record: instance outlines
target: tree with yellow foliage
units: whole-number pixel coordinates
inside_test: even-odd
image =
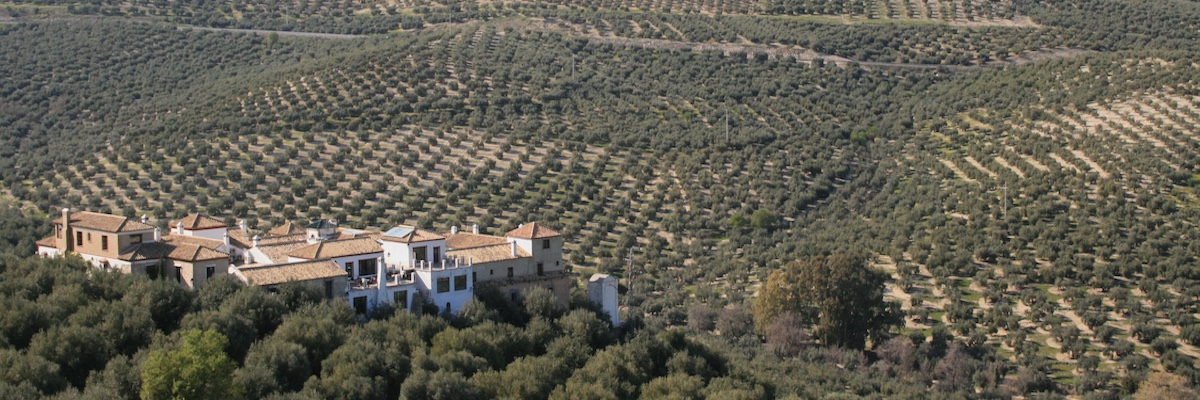
[[[870,267],[865,256],[852,254],[834,254],[801,261],[792,262],[769,276],[754,306],[756,328],[764,333],[777,317],[785,313],[793,313],[804,325],[816,325],[813,335],[827,345],[859,349],[864,348],[867,337],[883,332],[890,326],[899,322],[898,305],[883,301],[883,291],[887,275]]]
[[[1134,396],[1135,400],[1191,400],[1200,399],[1196,392],[1185,377],[1164,372],[1154,372],[1149,374],[1146,380],[1142,382]]]

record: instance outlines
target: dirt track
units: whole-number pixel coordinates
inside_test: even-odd
[[[275,33],[281,36],[307,37],[312,38],[347,40],[361,38],[366,36],[360,35],[322,33],[287,31],[248,29],[220,28],[201,27],[191,26],[180,26],[176,29],[183,30],[192,30],[220,32],[247,33],[263,36],[268,34]]]

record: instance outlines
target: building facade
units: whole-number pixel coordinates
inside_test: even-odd
[[[290,222],[260,234],[251,234],[243,221],[231,229],[224,221],[197,213],[169,223],[168,234],[149,223],[147,216],[138,220],[113,215],[64,209],[52,235],[37,242],[39,254],[46,257],[75,253],[98,268],[129,273],[143,273],[175,280],[196,290],[218,275],[231,274],[246,283],[272,289],[291,281],[315,287],[329,298],[344,298],[361,314],[383,305],[412,310],[419,307],[436,306],[440,312],[457,313],[481,285],[494,287],[516,300],[533,288],[548,288],[565,307],[572,281],[562,262],[562,234],[536,223],[526,224],[501,236],[481,235],[476,225],[469,234],[453,228],[445,234],[400,225],[382,233],[339,228],[336,220],[318,220],[302,228]]]

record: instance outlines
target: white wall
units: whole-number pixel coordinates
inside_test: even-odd
[[[506,237],[507,241],[510,243],[517,242],[517,246],[529,254],[534,254],[533,241],[528,239],[515,238],[511,237]]]
[[[223,227],[222,228],[218,228],[198,230],[193,230],[183,229],[183,235],[190,236],[200,237],[217,240],[222,240],[228,229]]]
[[[465,303],[473,298],[473,291],[475,283],[472,277],[472,268],[457,268],[456,269],[432,270],[417,270],[415,274],[415,280],[418,286],[427,294],[430,301],[444,311],[445,307],[449,303],[451,313],[457,313]],[[437,293],[437,278],[450,278],[450,292]],[[458,276],[465,276],[467,280],[467,287],[462,290],[455,290],[453,279]]]
[[[412,256],[411,251],[407,244],[387,241],[380,241],[384,254],[384,261],[388,266],[405,267],[410,267]]]
[[[346,296],[347,300],[352,308],[354,305],[354,299],[360,297],[367,297],[368,310],[372,310],[376,307],[383,304],[394,304],[396,293],[404,292],[405,311],[409,310],[413,303],[414,294],[419,290],[415,283],[409,283],[407,284],[388,286],[381,291],[377,286],[373,285],[367,288],[356,290],[351,289]]]
[[[394,266],[404,268],[414,268],[412,261],[418,256],[414,253],[414,249],[418,247],[425,247],[424,259],[428,261],[433,261],[434,247],[440,248],[439,255],[440,258],[445,258],[447,250],[445,240],[440,240],[421,242],[409,244],[405,243],[392,242],[381,240],[380,242],[384,252],[385,263],[390,266]]]
[[[38,251],[37,249],[38,254],[44,257],[55,257],[61,255],[62,251],[55,247],[38,246]]]
[[[587,287],[589,298],[592,302],[600,306],[602,310],[608,313],[610,317],[610,322],[615,326],[621,325],[619,317],[619,309],[617,281],[616,278],[606,274],[595,274],[590,277]]]

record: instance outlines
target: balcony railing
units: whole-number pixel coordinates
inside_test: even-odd
[[[374,289],[378,287],[378,276],[370,276],[368,277],[362,277],[355,279],[349,279],[349,284],[348,286],[350,290],[361,290]],[[397,272],[389,272],[387,275],[385,284],[389,287],[411,284],[413,283],[413,279],[404,279],[404,274]]]

